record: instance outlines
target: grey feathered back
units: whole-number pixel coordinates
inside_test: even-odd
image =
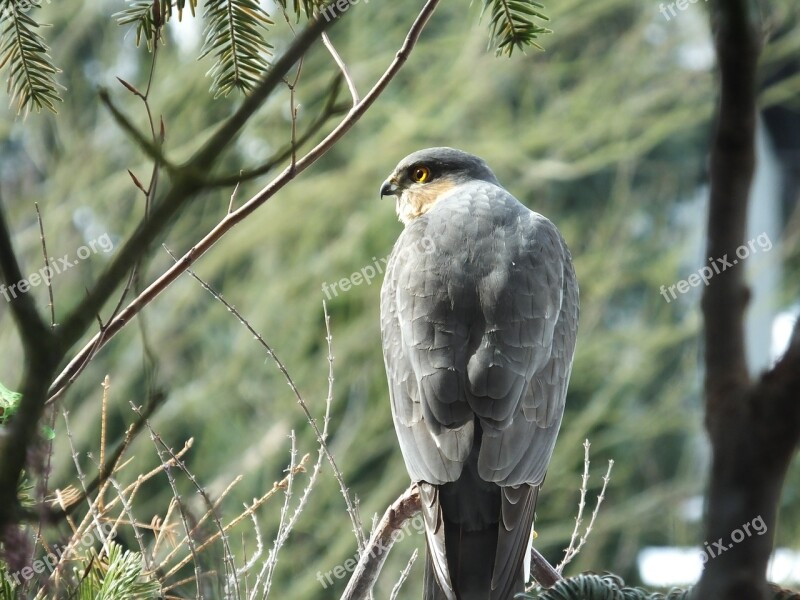
[[[448,586],[458,587],[459,576],[448,571],[465,570],[451,554],[445,541],[446,526],[476,532],[487,525],[449,491],[461,485],[460,496],[489,494],[499,486],[496,558],[490,594],[480,591],[473,597],[507,599],[517,590],[538,487],[543,482],[561,422],[576,338],[578,315],[578,288],[569,252],[557,228],[546,218],[526,208],[498,184],[493,181],[467,180],[448,193],[427,212],[409,223],[399,237],[388,262],[381,294],[381,328],[393,419],[406,466],[413,481],[432,485],[422,486],[429,556],[443,598],[455,598]],[[458,590],[464,600],[468,591]]]

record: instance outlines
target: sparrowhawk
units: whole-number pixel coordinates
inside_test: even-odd
[[[390,255],[381,292],[382,341],[394,424],[408,473],[420,490],[428,551],[424,585],[424,599],[469,600],[509,600],[524,587],[526,557],[538,490],[543,482],[561,423],[575,345],[578,317],[578,288],[569,250],[553,222],[524,206],[503,188],[483,159],[453,148],[428,148],[404,157],[382,186],[379,194],[395,196],[397,214],[405,226]]]

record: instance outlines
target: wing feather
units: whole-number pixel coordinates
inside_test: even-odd
[[[504,600],[513,596],[520,582],[517,572],[526,552],[533,523],[534,512],[538,491],[538,486],[523,485],[516,487],[502,487],[501,498],[501,517],[491,586],[492,590],[490,600]]]
[[[502,188],[482,181],[458,186],[426,214],[408,223],[391,252],[381,293],[381,328],[393,418],[406,466],[413,481],[420,482],[427,536],[435,577],[447,594],[453,594],[447,567],[441,511],[437,486],[458,481],[467,460],[482,480],[499,485],[501,500],[491,599],[508,598],[517,584],[539,486],[543,482],[561,422],[577,332],[578,290],[569,250],[552,222],[526,208]],[[476,444],[475,431],[481,431],[480,450]]]

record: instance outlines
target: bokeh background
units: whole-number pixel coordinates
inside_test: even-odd
[[[329,444],[367,524],[409,485],[392,427],[379,335],[378,303],[381,278],[326,296],[322,289],[387,256],[400,230],[391,200],[378,198],[379,184],[403,156],[424,146],[455,146],[485,157],[507,189],[558,225],[572,250],[581,289],[581,324],[564,423],[537,510],[537,546],[553,563],[560,560],[573,528],[584,461],[583,440],[592,442],[587,511],[593,507],[609,459],[616,461],[603,505],[584,550],[565,572],[613,570],[632,584],[646,580],[639,553],[646,547],[692,548],[703,544],[701,523],[708,454],[701,407],[700,286],[667,302],[659,288],[675,284],[708,263],[704,251],[706,159],[716,95],[713,46],[704,1],[672,13],[664,4],[631,0],[563,1],[545,6],[553,32],[539,40],[544,48],[499,58],[487,48],[488,27],[479,2],[447,0],[439,7],[404,69],[358,125],[323,158],[227,236],[196,264],[196,271],[238,309],[277,352],[316,417],[324,411],[329,376],[322,301],[331,315],[335,383]],[[282,477],[289,459],[289,433],[295,431],[300,454],[317,451],[314,436],[282,375],[246,329],[188,275],[181,277],[100,353],[62,399],[86,470],[99,446],[101,382],[110,375],[110,437],[117,440],[135,416],[130,407],[158,389],[166,398],[151,424],[175,449],[195,438],[186,463],[213,497],[243,474],[222,509],[232,515]],[[146,48],[136,48],[134,30],[111,19],[126,3],[64,0],[37,13],[53,27],[44,31],[65,87],[59,115],[33,114],[23,120],[5,108],[0,123],[0,190],[27,273],[41,268],[41,250],[34,201],[42,211],[49,253],[59,257],[106,233],[117,246],[143,215],[143,199],[125,170],[147,178],[151,164],[97,100],[100,86],[144,128],[143,107],[114,78],[144,86],[151,60]],[[742,261],[755,287],[748,325],[751,365],[755,373],[772,361],[797,307],[798,223],[795,208],[800,177],[800,32],[794,0],[761,3],[770,38],[761,58],[759,177],[751,200],[751,238],[766,232],[773,246]],[[197,60],[202,39],[202,15],[170,23],[159,55],[150,103],[166,122],[166,152],[176,160],[186,159],[240,100],[236,95],[216,99],[208,92],[210,60]],[[291,598],[332,598],[343,590],[347,576],[324,588],[317,578],[356,553],[355,538],[336,482],[328,465],[278,562],[273,596]],[[363,94],[391,61],[421,3],[360,0],[330,34]],[[218,168],[231,171],[258,164],[290,139],[290,94],[285,87],[256,115]],[[228,188],[200,195],[164,239],[172,252],[184,252],[224,215],[234,189]],[[321,45],[306,57],[296,93],[299,128],[312,122],[336,67]],[[114,252],[94,254],[54,279],[57,316],[76,304]],[[0,381],[13,389],[21,374],[21,349],[6,303],[0,300]],[[777,546],[798,551],[800,472],[792,467],[784,490]],[[51,486],[78,486],[61,416],[56,415]],[[162,476],[140,490],[133,513],[144,523],[165,512],[173,493]],[[377,597],[386,597],[414,547],[424,548],[424,536],[410,535],[393,550],[378,585]],[[146,433],[132,447],[133,460],[121,473],[131,481],[160,462]],[[274,20],[269,39],[279,53],[298,25],[265,3]],[[265,540],[275,535],[282,499],[276,498],[257,513]],[[694,566],[660,559],[674,582],[691,580]],[[244,528],[235,535],[234,551],[241,557],[254,551],[253,531]],[[172,262],[160,249],[144,267],[148,283]],[[419,559],[401,597],[418,598],[423,567]],[[240,185],[235,201],[244,201],[269,181],[269,176]],[[189,506],[203,509],[189,481],[178,479]],[[47,294],[41,286],[32,292],[45,311]]]

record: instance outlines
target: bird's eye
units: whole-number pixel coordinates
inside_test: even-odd
[[[410,174],[411,179],[415,182],[420,183],[424,183],[430,179],[430,169],[424,166],[418,166],[411,169]]]

